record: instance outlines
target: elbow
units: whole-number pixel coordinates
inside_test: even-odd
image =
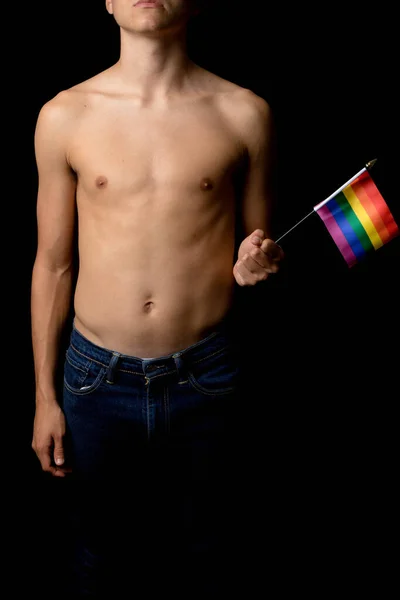
[[[72,257],[66,257],[54,256],[50,253],[46,253],[38,252],[36,256],[33,268],[34,273],[39,272],[46,273],[49,275],[61,278],[72,274],[74,270],[74,263]]]

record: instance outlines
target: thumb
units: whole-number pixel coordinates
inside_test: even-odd
[[[261,245],[264,238],[265,237],[264,234],[263,230],[259,229],[256,229],[250,236],[250,241],[254,244],[259,246],[260,245]]]
[[[64,451],[63,447],[62,442],[56,442],[53,455],[55,464],[59,466],[64,464]]]
[[[261,248],[272,260],[279,260],[283,258],[284,254],[283,250],[277,243],[272,240],[267,240],[263,241]]]

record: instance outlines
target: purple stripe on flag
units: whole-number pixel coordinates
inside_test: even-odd
[[[325,205],[319,208],[317,212],[323,221],[333,239],[349,266],[353,265],[357,262],[357,258],[333,215],[327,206]]]

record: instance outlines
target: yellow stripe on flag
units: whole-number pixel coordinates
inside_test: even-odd
[[[348,201],[352,209],[358,218],[365,230],[373,245],[376,250],[382,246],[383,246],[383,242],[377,230],[373,224],[367,212],[357,196],[351,186],[349,186],[342,191]]]

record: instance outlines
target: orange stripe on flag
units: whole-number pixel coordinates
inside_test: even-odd
[[[384,243],[398,235],[399,231],[398,227],[383,197],[379,191],[375,183],[369,173],[365,173],[360,179],[355,181],[352,186],[357,196],[364,207]]]

